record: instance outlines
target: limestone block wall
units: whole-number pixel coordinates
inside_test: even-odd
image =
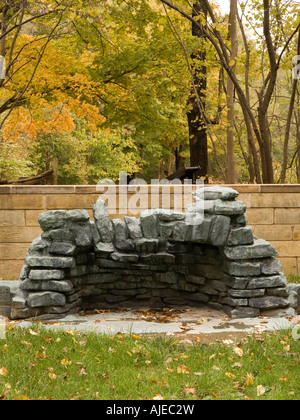
[[[93,206],[100,195],[95,186],[0,186],[0,279],[9,280],[18,279],[26,253],[32,241],[42,233],[38,221],[38,213],[59,209],[71,210],[80,208],[88,211],[91,217]],[[270,242],[278,252],[286,275],[300,275],[300,185],[236,185],[232,187],[240,192],[239,199],[245,202],[247,206],[247,215],[255,235]],[[141,200],[141,208],[133,213],[124,204],[125,200],[118,200],[116,208],[111,213],[111,219],[118,217],[131,216],[139,217],[142,211],[146,210],[146,200]],[[162,189],[154,192],[154,199],[162,205]],[[130,203],[134,196],[135,191],[128,191],[126,202]],[[174,208],[174,189],[171,187],[171,208]],[[151,196],[149,196],[149,206],[151,203]],[[131,204],[134,209],[134,200]]]

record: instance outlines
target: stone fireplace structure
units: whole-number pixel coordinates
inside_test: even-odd
[[[280,261],[276,259],[277,253],[270,243],[254,237],[252,228],[247,226],[246,207],[244,203],[237,200],[238,192],[230,188],[216,187],[205,187],[194,193],[194,204],[188,207],[186,213],[158,209],[144,212],[139,219],[128,217],[111,221],[104,202],[99,199],[93,207],[94,220],[90,220],[88,212],[84,210],[57,210],[39,214],[39,223],[44,233],[31,244],[18,283],[11,291],[10,319],[59,317],[89,309],[131,308],[148,307],[155,310],[165,307],[207,306],[222,310],[232,318],[256,317],[262,315],[291,314],[298,303],[296,296],[289,289]]]

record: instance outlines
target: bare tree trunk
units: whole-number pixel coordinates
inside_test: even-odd
[[[176,170],[178,170],[185,166],[185,162],[185,156],[184,158],[181,154],[183,150],[183,149],[182,145],[179,145],[175,150],[175,162]]]
[[[205,62],[206,60],[206,51],[204,35],[199,27],[193,23],[192,26],[192,32],[194,37],[199,37],[200,50],[192,55],[192,64],[194,83],[188,103],[190,109],[187,116],[188,118],[189,131],[190,147],[190,165],[195,167],[200,166],[201,168],[198,174],[198,176],[207,178],[208,172],[208,145],[207,126],[204,115],[207,85],[207,70]],[[203,9],[199,2],[196,2],[193,6],[193,17],[197,17],[203,13]],[[198,101],[201,101],[201,106],[202,110],[200,109]],[[198,99],[195,94],[195,88],[196,87]]]
[[[227,117],[228,121],[227,134],[227,164],[228,182],[232,184],[236,184],[235,163],[235,157],[234,150],[235,152],[234,135],[234,122],[235,118],[234,113],[234,86],[233,82],[230,77],[228,77],[227,84]],[[237,0],[230,0],[229,30],[229,37],[231,41],[230,65],[234,73],[236,65],[236,60],[238,53],[237,21]]]
[[[158,177],[159,181],[160,181],[165,178],[164,173],[164,160],[163,158],[160,160],[158,172]]]
[[[168,167],[168,176],[172,175],[174,172],[175,165],[176,161],[176,157],[173,155],[172,155],[169,160]]]
[[[282,170],[280,178],[280,181],[283,185],[286,181],[286,176],[288,161],[288,157],[289,145],[291,126],[293,113],[295,105],[295,102],[297,90],[298,81],[295,77],[292,82],[292,91],[289,108],[286,127],[285,133],[284,148],[282,168]],[[300,32],[299,30],[298,41],[297,54],[299,57],[300,53]]]
[[[260,170],[260,166],[254,138],[253,132],[250,119],[247,113],[242,108],[243,112],[247,131],[247,136],[249,152],[249,167],[250,183],[255,182],[261,185],[262,181]],[[243,42],[246,54],[245,73],[245,93],[249,108],[250,108],[250,92],[249,83],[250,61],[251,53],[244,28],[241,20],[238,16],[239,26],[242,34]]]
[[[276,54],[271,34],[270,25],[270,0],[263,0],[264,10],[264,35],[268,52],[270,65],[270,72],[268,78],[268,83],[264,85],[259,95],[258,122],[262,140],[263,151],[261,151],[263,172],[263,182],[267,184],[274,184],[274,177],[273,162],[271,140],[268,116],[268,111],[277,80],[278,66],[276,58]]]

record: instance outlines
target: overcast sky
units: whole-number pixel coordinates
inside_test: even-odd
[[[217,2],[220,6],[223,13],[229,12],[230,6],[230,0],[217,0]],[[296,3],[300,4],[300,0],[294,0],[294,3]]]
[[[223,13],[229,12],[230,0],[218,0],[218,4],[219,4]]]

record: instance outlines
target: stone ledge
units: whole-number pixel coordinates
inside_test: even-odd
[[[59,186],[47,185],[43,186],[35,185],[31,186],[27,185],[0,185],[0,194],[63,194],[67,193],[74,194],[94,194],[98,192],[98,188],[97,185],[57,185]],[[270,185],[264,184],[260,185],[252,184],[217,184],[219,185],[212,184],[207,186],[207,188],[222,187],[226,187],[236,189],[240,194],[255,193],[285,193],[289,194],[300,193],[300,184],[286,184],[282,185],[278,184],[274,185]],[[138,186],[130,186],[131,191],[129,191],[130,194],[135,193]],[[160,188],[170,188],[168,185],[159,185]],[[149,187],[147,188],[151,188],[155,191],[158,187],[157,186]],[[173,185],[171,188],[173,190],[179,187]],[[116,185],[117,192],[120,186]],[[193,185],[192,190],[196,189]],[[145,185],[141,186],[145,189]]]

